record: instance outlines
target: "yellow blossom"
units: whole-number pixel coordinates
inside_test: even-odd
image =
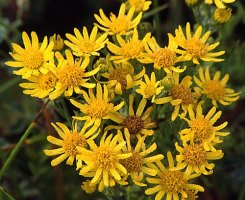
[[[126,114],[122,114],[117,112],[113,113],[112,112],[113,118],[112,117],[111,120],[119,124],[117,125],[110,125],[105,128],[105,130],[116,129],[122,129],[127,128],[131,136],[131,139],[133,139],[141,134],[147,136],[154,134],[154,131],[151,129],[156,127],[156,123],[151,121],[150,115],[153,110],[152,106],[148,107],[144,113],[144,111],[147,101],[144,97],[139,103],[135,114],[133,106],[134,101],[134,97],[131,93],[131,95],[129,95],[129,100],[128,113]]]
[[[151,184],[156,184],[156,186],[149,188],[145,191],[145,194],[150,195],[156,193],[155,200],[167,199],[168,200],[177,200],[181,199],[181,197],[187,198],[187,190],[202,191],[203,193],[204,189],[202,186],[196,184],[190,183],[188,183],[188,181],[199,176],[201,174],[193,174],[187,171],[174,170],[174,161],[171,152],[168,152],[167,155],[169,165],[168,169],[163,165],[161,161],[156,161],[157,165],[156,169],[158,170],[157,175],[156,177],[152,178],[146,178],[147,182]]]
[[[23,77],[22,78],[26,79],[33,75],[38,77],[39,73],[44,74],[48,73],[50,67],[54,65],[53,60],[54,54],[52,50],[54,45],[54,42],[48,43],[48,39],[45,35],[43,42],[39,45],[39,40],[37,35],[35,32],[31,32],[31,41],[26,32],[22,32],[22,37],[24,44],[24,48],[23,48],[19,45],[15,43],[12,43],[13,51],[13,52],[9,54],[13,57],[14,61],[7,61],[5,64],[11,67],[17,68],[21,68],[18,70],[14,70],[14,74],[20,75]]]
[[[97,126],[91,126],[87,124],[84,125],[81,129],[82,130],[78,130],[78,124],[76,123],[73,125],[72,130],[68,129],[68,128],[65,124],[57,122],[56,124],[52,123],[52,125],[55,129],[61,138],[61,139],[55,137],[50,135],[46,139],[51,143],[61,147],[54,149],[45,149],[44,152],[47,156],[54,156],[58,155],[58,157],[52,160],[51,163],[52,166],[55,166],[59,164],[66,159],[67,159],[66,164],[71,165],[72,165],[75,159],[77,160],[78,151],[77,149],[78,145],[80,147],[87,148],[87,143],[89,140],[93,140],[98,135],[99,131]],[[82,163],[81,159],[78,164],[80,168],[82,164]]]
[[[94,16],[100,25],[96,24],[94,24],[100,28],[100,29],[104,31],[110,35],[118,34],[121,35],[126,35],[132,32],[132,30],[136,28],[140,21],[142,17],[142,12],[141,12],[134,17],[135,11],[135,7],[131,7],[127,13],[126,15],[126,6],[123,2],[121,5],[117,18],[115,14],[111,13],[109,18],[105,15],[102,9],[99,10],[100,16],[96,14]]]
[[[152,3],[152,1],[150,0],[127,0],[126,5],[129,10],[131,7],[135,7],[135,12],[141,12],[141,11],[143,12],[149,10],[149,8]]]
[[[196,92],[200,93],[206,96],[207,98],[212,100],[212,104],[217,107],[217,102],[218,102],[223,105],[229,105],[234,102],[238,100],[240,96],[240,92],[236,92],[232,89],[226,87],[226,85],[229,79],[229,75],[227,73],[220,81],[220,71],[216,71],[212,79],[210,76],[209,70],[209,66],[205,70],[205,72],[201,66],[199,69],[199,79],[195,76],[194,75],[194,80],[198,87],[194,88]]]
[[[118,139],[119,135],[114,136],[110,134],[106,137],[107,133],[105,132],[102,137],[98,146],[93,140],[89,140],[88,143],[90,150],[80,147],[77,148],[79,152],[79,158],[83,160],[86,164],[80,171],[80,175],[87,176],[89,173],[89,176],[93,177],[89,186],[98,185],[98,191],[103,191],[104,187],[108,187],[108,186],[112,187],[115,185],[115,181],[120,181],[123,175],[127,174],[127,170],[120,162],[124,159],[129,158],[133,153],[123,153],[122,150],[125,147],[126,143],[125,141],[120,142]]]
[[[103,47],[104,49],[105,43],[108,41],[106,32],[100,35],[98,33],[98,27],[96,26],[94,26],[90,35],[89,35],[86,27],[83,27],[83,31],[81,35],[81,32],[76,28],[74,28],[74,30],[75,36],[67,33],[66,36],[68,39],[69,40],[65,40],[65,44],[69,47],[70,47],[73,52],[74,55],[80,57],[100,56],[99,49],[100,51]]]
[[[88,181],[84,181],[81,186],[81,187],[85,192],[89,194],[95,192],[97,188],[95,185],[91,185],[93,186],[89,185],[91,184],[91,181],[87,180]]]
[[[81,59],[77,59],[75,60],[70,50],[65,50],[66,59],[64,58],[60,52],[56,52],[56,57],[58,61],[58,63],[57,67],[55,67],[51,68],[52,71],[58,79],[55,89],[49,96],[51,100],[55,99],[62,95],[64,93],[65,96],[72,96],[73,92],[74,92],[81,95],[82,91],[81,87],[90,88],[96,87],[94,83],[89,83],[87,78],[95,74],[99,71],[99,68],[86,72],[86,69],[90,61],[89,58]]]
[[[229,8],[216,8],[213,15],[214,16],[214,20],[218,23],[224,23],[226,22],[231,18],[232,14],[232,10]]]
[[[189,6],[191,6],[196,5],[199,0],[185,0],[185,3]]]
[[[156,77],[154,72],[152,72],[151,75],[150,79],[147,74],[144,74],[144,81],[142,81],[142,80],[138,82],[139,84],[139,88],[135,90],[135,91],[143,96],[143,98],[150,99],[151,99],[152,102],[154,102],[155,98],[156,95],[160,94],[160,93],[163,88],[163,86],[160,86],[160,81],[156,81]]]
[[[208,4],[213,4],[213,3],[219,8],[224,8],[227,6],[223,3],[233,3],[237,0],[205,0],[205,3]]]
[[[181,136],[181,140],[184,142],[188,142],[189,141],[192,143],[198,144],[202,144],[206,152],[207,151],[211,151],[215,152],[216,150],[214,146],[219,143],[221,143],[224,141],[219,138],[222,136],[226,136],[230,133],[228,132],[221,132],[221,130],[227,126],[228,122],[224,122],[217,126],[213,126],[220,117],[222,113],[222,111],[218,111],[216,114],[216,108],[215,106],[210,109],[206,116],[203,115],[203,111],[201,106],[202,102],[197,105],[197,106],[195,110],[190,106],[188,108],[189,119],[185,118],[183,118],[188,124],[188,128],[184,129],[179,132]]]
[[[52,35],[49,39],[50,43],[51,41],[55,44],[54,45],[53,51],[61,51],[63,49],[64,45],[64,41],[59,34],[56,34]]]
[[[147,41],[150,37],[151,34],[149,33],[148,32],[142,40],[139,39],[139,37],[137,29],[134,29],[133,35],[128,39],[123,39],[123,37],[119,35],[116,35],[116,36],[119,46],[111,42],[108,42],[107,46],[110,51],[116,55],[111,56],[111,60],[112,60],[116,63],[121,63],[129,60],[136,59],[140,60],[140,58],[144,56],[144,54],[143,56],[145,50],[144,46]]]
[[[198,26],[198,27],[194,34],[192,36],[190,25],[190,23],[186,23],[186,37],[181,27],[180,25],[179,28],[175,30],[176,37],[175,37],[178,44],[181,48],[182,49],[178,49],[178,53],[181,54],[183,60],[192,60],[194,64],[199,64],[199,59],[204,61],[217,62],[223,61],[223,59],[217,58],[215,58],[222,55],[226,52],[225,51],[213,52],[209,52],[215,49],[219,44],[219,42],[213,43],[215,44],[210,44],[206,43],[211,33],[211,31],[206,32],[201,38],[202,30],[202,26]]]
[[[88,95],[85,91],[83,94],[84,100],[85,98],[86,103],[80,103],[72,99],[70,101],[72,104],[80,109],[81,113],[85,115],[86,116],[74,116],[73,118],[77,119],[78,120],[84,120],[88,121],[93,124],[93,123],[97,125],[98,127],[101,123],[102,119],[109,119],[113,120],[114,118],[112,114],[119,110],[122,106],[123,106],[124,102],[122,102],[114,107],[114,104],[109,102],[108,95],[108,90],[105,84],[102,91],[102,87],[100,83],[97,83],[96,89],[97,91],[95,96],[92,89],[89,89]]]

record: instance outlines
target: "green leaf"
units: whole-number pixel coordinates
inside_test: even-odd
[[[3,200],[14,200],[14,198],[10,195],[1,187],[0,188],[0,199]]]

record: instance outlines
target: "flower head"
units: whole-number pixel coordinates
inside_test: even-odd
[[[185,118],[183,119],[187,121],[189,127],[180,131],[181,139],[182,141],[187,142],[189,141],[196,144],[202,144],[206,152],[207,151],[217,151],[214,147],[215,144],[224,142],[219,138],[222,136],[226,136],[230,133],[228,132],[221,132],[222,129],[226,127],[228,123],[224,122],[217,126],[213,126],[220,117],[222,113],[221,111],[216,112],[216,107],[214,107],[208,112],[206,116],[203,115],[203,111],[201,105],[201,103],[199,103],[194,111],[190,105],[188,108],[189,119]]]
[[[107,17],[104,13],[102,9],[99,10],[100,16],[95,14],[94,16],[100,25],[96,24],[100,29],[104,31],[110,35],[118,34],[121,35],[126,35],[133,31],[132,30],[136,28],[140,21],[142,17],[142,12],[140,12],[137,16],[133,18],[135,11],[135,7],[131,7],[127,13],[126,15],[126,5],[123,3],[120,8],[118,16],[116,18],[116,15],[112,13],[110,14],[110,18]]]
[[[205,61],[218,62],[223,61],[223,59],[217,58],[215,57],[217,57],[224,54],[225,52],[226,51],[213,52],[209,52],[216,48],[219,44],[219,42],[210,45],[206,43],[206,42],[208,38],[211,33],[210,31],[206,32],[201,38],[202,30],[202,26],[198,26],[197,30],[196,31],[192,36],[191,32],[190,23],[186,23],[186,37],[181,27],[180,25],[179,28],[175,30],[176,38],[178,45],[182,48],[177,50],[180,55],[181,53],[182,59],[187,60],[192,60],[194,64],[199,64],[199,59]]]
[[[236,1],[237,0],[205,0],[206,5],[207,4],[211,4],[215,3],[215,5],[219,8],[224,8],[227,6],[223,3],[232,3]]]
[[[147,101],[144,97],[139,103],[135,114],[133,106],[134,101],[134,97],[133,95],[129,95],[129,101],[128,114],[124,115],[120,113],[113,113],[113,118],[111,118],[111,120],[119,124],[117,125],[110,125],[105,128],[105,130],[116,129],[124,129],[124,128],[128,129],[129,133],[130,133],[131,139],[133,139],[137,136],[143,135],[148,136],[153,134],[155,132],[151,129],[156,127],[156,123],[151,121],[150,115],[153,110],[152,106],[148,108],[144,113],[144,111]]]
[[[191,189],[197,191],[204,191],[203,187],[199,185],[188,183],[188,181],[200,175],[201,174],[190,174],[193,172],[189,172],[187,171],[183,172],[179,170],[174,170],[174,161],[171,152],[168,152],[167,155],[169,166],[169,168],[167,168],[163,165],[161,161],[156,161],[157,165],[156,169],[158,170],[157,175],[156,177],[152,178],[146,178],[147,181],[151,184],[156,184],[156,186],[149,188],[145,191],[145,194],[150,195],[156,193],[157,193],[155,199],[156,200],[161,200],[165,196],[164,200],[165,199],[172,200],[172,199],[176,200],[180,200],[180,196],[186,198],[188,197],[186,191]]]
[[[120,181],[123,175],[127,174],[127,170],[120,162],[124,159],[126,159],[133,154],[128,152],[124,154],[121,149],[125,147],[126,143],[125,141],[119,142],[118,139],[119,135],[114,136],[111,134],[106,137],[107,133],[104,133],[98,146],[93,140],[89,140],[88,143],[90,150],[83,148],[78,147],[79,154],[79,158],[83,160],[87,165],[80,170],[80,174],[85,176],[88,174],[93,177],[90,184],[91,186],[99,184],[98,190],[103,192],[104,187],[111,187],[115,185],[115,181]]]
[[[60,147],[56,149],[45,149],[44,152],[47,156],[54,156],[58,155],[58,157],[52,160],[51,163],[52,166],[55,166],[59,164],[66,159],[67,159],[66,164],[71,165],[72,165],[76,157],[77,160],[78,151],[77,149],[78,145],[80,147],[87,148],[87,143],[89,139],[93,140],[98,134],[98,127],[85,124],[79,132],[78,128],[78,124],[76,122],[74,125],[71,131],[65,124],[57,122],[56,124],[52,123],[52,125],[55,129],[61,138],[61,139],[55,137],[50,135],[46,139],[51,143]],[[81,160],[78,165],[81,167]]]
[[[156,150],[157,146],[155,142],[147,148],[145,146],[145,137],[139,137],[137,142],[135,146],[131,145],[130,135],[128,129],[124,129],[124,133],[126,140],[127,144],[128,145],[121,150],[124,152],[131,152],[132,154],[130,157],[121,161],[121,164],[126,168],[127,172],[128,172],[126,176],[130,175],[133,181],[136,185],[142,186],[146,186],[146,184],[142,183],[143,178],[145,173],[146,174],[151,176],[155,176],[157,174],[157,170],[149,166],[151,164],[162,159],[163,159],[164,156],[160,154],[152,156],[147,155],[149,154]],[[121,142],[125,140],[124,139],[122,134],[119,130]]]
[[[33,97],[44,98],[48,96],[55,88],[57,81],[57,77],[53,74],[54,73],[50,71],[46,74],[40,74],[37,76],[32,76],[27,79],[27,80],[31,82],[18,84],[21,85],[19,86],[25,89],[23,92],[24,93],[32,96]]]
[[[213,78],[210,77],[209,68],[208,66],[205,70],[205,72],[201,66],[199,69],[199,78],[198,78],[194,75],[194,80],[198,87],[194,88],[196,92],[200,93],[206,96],[207,98],[212,100],[212,104],[217,107],[218,106],[217,102],[218,102],[223,105],[229,105],[234,102],[238,100],[240,96],[240,92],[235,93],[234,89],[227,88],[226,85],[229,79],[229,75],[227,73],[220,81],[220,70],[215,73]]]
[[[145,50],[144,45],[146,42],[150,37],[150,33],[146,34],[144,38],[141,40],[140,41],[137,29],[134,29],[133,36],[128,39],[124,39],[119,35],[116,36],[118,43],[121,46],[117,46],[116,44],[110,42],[109,41],[107,46],[110,51],[116,55],[111,56],[111,60],[112,60],[116,63],[121,63],[132,59],[136,59],[140,60],[141,56],[142,57]]]
[[[129,9],[133,7],[135,7],[135,12],[139,12],[144,11],[142,12],[149,10],[149,8],[152,3],[152,1],[150,0],[127,0],[126,5],[128,8]]]
[[[95,192],[97,188],[96,185],[91,185],[91,181],[87,180],[88,181],[84,181],[81,186],[81,187],[85,192],[89,194]]]
[[[114,104],[109,102],[108,95],[108,90],[105,84],[102,91],[102,87],[100,83],[97,83],[96,90],[97,90],[96,95],[93,93],[93,89],[89,89],[89,96],[85,91],[83,94],[84,100],[85,98],[86,103],[80,103],[72,99],[70,100],[72,104],[80,109],[80,111],[86,116],[74,116],[73,118],[80,120],[86,120],[93,124],[94,122],[98,127],[101,123],[102,119],[113,119],[114,118],[112,114],[119,110],[123,105],[124,103],[122,102],[116,106],[114,106]]]
[[[160,94],[160,93],[163,88],[163,86],[160,86],[160,81],[156,81],[156,77],[154,72],[152,72],[151,75],[150,79],[147,74],[144,74],[144,80],[146,81],[139,81],[139,88],[135,91],[143,96],[143,98],[149,99],[152,99],[152,102],[154,102],[155,98],[156,95]]]
[[[216,8],[213,15],[214,15],[214,20],[218,23],[224,23],[226,22],[231,18],[232,14],[232,10],[229,8]]]
[[[94,26],[90,35],[89,35],[86,27],[83,27],[83,31],[81,35],[81,33],[76,27],[74,30],[75,36],[70,34],[66,34],[66,36],[68,39],[69,40],[65,40],[65,44],[69,47],[70,47],[73,52],[74,55],[80,57],[89,57],[93,55],[94,56],[98,56],[100,55],[98,51],[104,47],[106,42],[107,42],[107,35],[108,34],[104,33],[100,35],[98,33],[98,27],[96,26]]]
[[[81,59],[74,59],[74,58],[70,50],[65,50],[66,59],[64,58],[60,52],[56,52],[56,57],[58,61],[58,64],[56,68],[51,68],[52,71],[58,79],[55,89],[50,95],[50,99],[55,99],[57,98],[64,93],[65,96],[72,96],[73,92],[80,94],[82,93],[81,87],[90,88],[96,87],[94,83],[88,83],[89,78],[88,80],[87,78],[95,74],[99,71],[99,68],[86,72],[86,69],[90,61],[89,58]]]
[[[52,35],[49,39],[49,41],[54,43],[54,46],[53,51],[61,51],[63,49],[64,45],[64,41],[59,34],[56,34]]]
[[[23,48],[17,44],[14,43],[12,44],[13,48],[13,52],[9,54],[14,58],[15,61],[7,61],[5,64],[11,67],[20,68],[19,70],[14,70],[14,74],[20,75],[23,77],[22,78],[26,79],[33,75],[37,76],[40,74],[44,74],[48,73],[50,67],[54,65],[53,60],[54,54],[52,50],[54,45],[54,43],[52,42],[48,43],[48,40],[46,36],[45,36],[43,41],[40,46],[39,41],[37,34],[35,32],[31,32],[31,41],[26,32],[22,32],[22,37],[24,44],[24,48]]]

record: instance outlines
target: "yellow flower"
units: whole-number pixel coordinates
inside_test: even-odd
[[[57,98],[64,93],[65,96],[72,96],[73,92],[78,93],[76,94],[81,94],[83,90],[80,89],[80,87],[91,88],[95,87],[95,83],[88,83],[89,78],[88,80],[87,78],[95,74],[99,71],[99,68],[86,72],[85,71],[90,61],[89,58],[81,59],[77,59],[75,60],[70,50],[65,50],[66,59],[64,58],[60,52],[56,52],[55,54],[58,61],[58,65],[57,68],[51,68],[52,71],[58,79],[55,89],[50,95],[49,98],[52,100]]]
[[[63,49],[64,45],[64,41],[59,34],[55,34],[49,38],[49,42],[51,42],[51,40],[54,44],[53,52],[54,51],[61,51]]]
[[[91,184],[91,181],[87,181],[89,180],[85,181],[84,181],[81,186],[81,187],[85,192],[89,194],[95,192],[97,188],[95,185],[91,185],[93,186],[89,185]]]
[[[151,188],[148,188],[145,192],[145,194],[150,195],[156,193],[157,193],[155,199],[156,200],[161,200],[165,196],[164,200],[165,199],[170,200],[175,199],[173,200],[177,200],[181,199],[180,196],[186,198],[187,198],[187,194],[186,190],[203,191],[205,191],[203,187],[199,185],[191,183],[188,183],[188,181],[199,176],[201,174],[192,174],[188,172],[187,171],[183,172],[179,170],[174,170],[174,161],[171,152],[168,152],[167,155],[169,166],[169,168],[167,168],[159,161],[156,162],[158,167],[155,168],[158,170],[157,176],[153,178],[146,178],[147,181],[152,184],[156,184],[156,186]]]
[[[51,161],[51,166],[55,166],[59,164],[66,159],[67,159],[66,164],[71,165],[73,165],[74,160],[77,159],[78,152],[77,148],[78,146],[80,147],[87,148],[87,143],[89,140],[93,140],[98,135],[99,131],[98,132],[98,127],[86,124],[82,127],[80,131],[78,129],[78,125],[76,122],[73,126],[72,130],[69,130],[67,126],[65,124],[57,122],[56,124],[52,123],[52,125],[55,129],[61,138],[61,139],[54,137],[50,135],[46,139],[51,143],[55,145],[60,146],[59,148],[48,150],[50,149],[45,149],[44,152],[47,156],[54,156],[59,155],[59,156]],[[81,166],[81,159],[78,164],[80,168]]]
[[[196,4],[197,4],[198,0],[185,0],[185,2],[188,6],[192,6]]]
[[[133,154],[129,157],[129,158],[121,160],[121,164],[125,167],[128,173],[127,172],[126,178],[130,175],[134,183],[139,186],[146,186],[146,184],[142,183],[143,177],[144,179],[144,174],[151,175],[149,176],[154,176],[157,174],[157,170],[149,166],[151,164],[155,162],[163,159],[165,157],[161,154],[160,154],[152,156],[147,155],[149,154],[156,150],[157,146],[156,143],[151,144],[147,149],[145,146],[145,137],[139,137],[139,138],[134,148],[133,146],[132,148],[130,138],[130,134],[128,131],[128,129],[124,129],[124,134],[126,139],[127,145],[121,150],[124,152],[129,152]],[[123,136],[120,130],[119,132],[121,141],[125,141],[124,140]]]
[[[189,105],[193,105],[196,103],[196,99],[197,95],[193,92],[192,92],[190,87],[192,83],[191,78],[190,76],[185,76],[180,83],[179,78],[179,73],[175,73],[175,71],[172,76],[173,76],[174,80],[174,84],[168,92],[168,96],[159,98],[154,101],[157,104],[164,104],[170,102],[173,107],[174,105],[174,110],[171,118],[173,122],[177,117],[181,108],[183,110],[183,114],[182,112],[181,115],[183,118],[187,113],[187,109]]]
[[[116,36],[118,43],[120,46],[115,45],[114,43],[108,42],[107,46],[110,51],[114,54],[116,55],[112,56],[111,55],[111,60],[112,60],[116,63],[120,63],[133,59],[139,59],[144,56],[143,55],[145,50],[144,45],[150,37],[151,34],[150,33],[146,34],[144,38],[141,40],[139,40],[137,28],[136,30],[135,28],[133,34],[131,38],[127,40],[127,39],[124,40],[120,35],[116,35]]]
[[[160,81],[156,81],[156,77],[154,72],[152,72],[151,75],[150,79],[147,74],[144,74],[144,77],[145,81],[139,81],[139,88],[135,90],[135,91],[143,96],[143,98],[150,99],[152,99],[152,102],[154,102],[155,98],[156,95],[160,94],[160,93],[163,88],[163,86],[160,86]]]
[[[215,58],[217,57],[224,54],[225,52],[226,51],[213,52],[209,52],[215,49],[219,44],[219,42],[217,42],[213,44],[207,44],[206,42],[209,37],[211,33],[211,31],[206,32],[201,38],[202,30],[202,26],[198,26],[197,30],[196,31],[192,36],[191,32],[190,23],[186,23],[186,37],[181,27],[180,25],[179,28],[175,30],[176,38],[178,45],[182,48],[177,50],[180,55],[181,53],[182,59],[187,60],[192,60],[194,64],[199,64],[199,59],[203,60],[204,61],[219,62],[224,60],[225,59]]]
[[[27,79],[27,80],[31,82],[18,84],[21,85],[19,86],[25,89],[23,92],[25,94],[31,95],[33,97],[44,98],[48,96],[54,89],[56,85],[57,79],[57,77],[50,71],[46,74],[41,74],[37,76],[32,76]]]
[[[213,15],[214,15],[214,20],[219,23],[224,23],[226,22],[231,18],[232,14],[232,10],[229,8],[216,8]]]
[[[198,144],[202,144],[205,150],[206,151],[210,151],[210,150],[215,152],[217,150],[213,147],[218,143],[222,143],[224,141],[220,139],[220,136],[226,136],[230,133],[228,132],[221,132],[221,130],[227,126],[228,122],[224,122],[217,126],[213,126],[220,117],[222,113],[221,111],[216,112],[216,108],[215,106],[210,109],[206,116],[203,115],[203,111],[201,105],[203,103],[199,103],[196,108],[194,113],[193,107],[189,106],[188,109],[189,119],[185,118],[182,118],[187,121],[189,127],[180,131],[181,139],[184,143],[189,141],[192,143]]]
[[[182,69],[179,67],[175,67],[175,63],[182,61],[176,54],[178,45],[174,37],[170,34],[168,34],[169,42],[167,47],[161,48],[158,44],[154,37],[148,39],[146,44],[145,45],[145,49],[147,53],[139,60],[144,63],[154,63],[154,68],[158,69],[162,69],[167,73],[171,73],[169,72],[173,71],[181,73],[182,72],[187,68],[183,67]]]
[[[176,156],[177,164],[178,165],[174,168],[179,170],[184,168],[187,167],[186,171],[195,171],[196,173],[200,173],[205,175],[209,175],[213,173],[213,168],[216,166],[212,163],[213,164],[208,163],[208,160],[217,160],[222,158],[224,154],[223,154],[222,150],[218,150],[214,152],[210,152],[205,150],[202,144],[196,143],[187,144],[185,141],[182,148],[177,144],[179,143],[175,143],[176,150],[180,153]]]
[[[31,32],[31,41],[26,32],[22,32],[22,37],[24,44],[24,48],[23,48],[17,44],[13,43],[12,42],[13,52],[9,54],[12,56],[15,61],[9,61],[5,63],[6,65],[17,68],[22,68],[18,70],[16,70],[12,73],[23,76],[21,77],[25,79],[26,79],[33,75],[38,76],[41,72],[41,74],[45,74],[49,71],[48,69],[52,66],[54,66],[53,61],[53,59],[54,55],[52,50],[54,45],[53,42],[52,42],[48,44],[48,40],[46,36],[45,36],[43,41],[40,46],[39,41],[37,35],[35,32]]]
[[[99,145],[96,145],[93,140],[89,140],[88,143],[90,150],[84,148],[78,147],[77,148],[79,152],[79,158],[83,160],[86,164],[80,171],[80,175],[89,176],[93,177],[91,181],[90,186],[99,184],[98,190],[103,192],[104,187],[108,187],[108,186],[112,187],[115,185],[115,181],[120,181],[123,175],[127,174],[127,170],[120,162],[124,159],[126,159],[132,155],[132,153],[123,153],[122,150],[126,145],[126,141],[120,142],[118,140],[119,135],[114,136],[111,134],[106,137],[107,133],[105,132],[102,137]]]
[[[110,125],[105,128],[105,130],[116,129],[120,129],[127,128],[131,136],[131,139],[133,139],[137,136],[140,136],[140,134],[147,136],[154,134],[154,131],[150,128],[154,128],[156,127],[156,123],[151,121],[150,115],[153,110],[153,107],[151,106],[144,112],[143,112],[145,108],[147,101],[147,100],[143,98],[139,103],[138,106],[136,113],[134,111],[133,107],[134,99],[134,95],[130,93],[129,98],[129,102],[128,111],[127,115],[118,113],[119,112],[112,113],[113,117],[111,120],[119,124],[117,125]]]
[[[224,3],[232,3],[236,1],[237,0],[205,0],[205,3],[208,4],[213,4],[213,1],[217,7],[220,8],[225,8],[226,7]]]
[[[135,7],[135,12],[138,12],[145,11],[149,10],[150,5],[152,4],[151,0],[127,0],[126,5],[128,9],[133,8],[131,7]]]
[[[185,198],[182,196],[181,200],[194,200],[198,199],[197,193],[200,191],[188,189],[186,190],[185,191],[187,195],[187,197]]]
[[[115,93],[118,94],[122,95],[122,94],[125,89],[129,89],[132,88],[145,73],[145,68],[143,67],[141,71],[138,74],[134,75],[134,68],[128,61],[119,64],[109,65],[108,70],[108,72],[102,73],[102,76],[109,79],[107,83],[107,87],[111,89],[114,89]]]
[[[99,56],[100,54],[98,51],[103,48],[104,48],[105,44],[108,41],[106,32],[100,35],[98,33],[98,28],[99,27],[95,26],[94,27],[90,35],[89,35],[86,27],[83,27],[83,31],[82,35],[81,33],[76,27],[74,30],[75,36],[70,34],[66,34],[66,37],[71,41],[65,40],[65,44],[69,47],[70,47],[73,52],[74,55],[80,57],[89,57],[93,55],[94,56]]]
[[[199,79],[195,76],[194,75],[194,80],[198,87],[194,87],[195,91],[204,95],[208,98],[212,100],[212,104],[217,107],[217,102],[218,102],[223,105],[229,105],[234,102],[238,100],[240,96],[240,92],[235,93],[234,89],[226,88],[226,83],[227,83],[229,79],[229,75],[227,73],[220,81],[220,71],[216,71],[214,75],[213,79],[211,79],[209,71],[209,67],[205,68],[205,73],[202,67],[200,67],[199,70]]]
[[[109,18],[105,15],[102,9],[99,10],[100,16],[96,14],[94,16],[100,25],[96,24],[100,29],[104,31],[110,35],[118,34],[121,35],[125,35],[131,33],[133,29],[135,29],[139,23],[142,17],[142,12],[141,12],[136,16],[133,19],[133,17],[135,13],[135,7],[131,7],[126,15],[126,7],[124,3],[122,3],[119,12],[118,17],[115,16],[115,14],[111,13]]]
[[[123,106],[124,102],[122,102],[116,106],[114,106],[114,104],[109,102],[108,95],[108,90],[105,84],[104,86],[104,90],[102,90],[102,87],[100,83],[97,83],[97,84],[96,88],[97,92],[94,96],[93,89],[89,89],[89,96],[85,91],[83,94],[84,100],[85,98],[86,103],[80,103],[72,99],[70,101],[74,106],[78,107],[83,114],[85,114],[85,116],[74,116],[73,118],[77,119],[78,120],[86,120],[97,125],[98,127],[101,123],[102,119],[109,119],[113,120],[113,118],[114,118],[112,114],[119,110],[122,106]]]

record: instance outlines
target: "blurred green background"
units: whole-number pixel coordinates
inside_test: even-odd
[[[22,90],[18,85],[20,79],[12,74],[12,70],[5,66],[4,62],[10,58],[8,54],[11,50],[11,42],[21,43],[21,31],[36,31],[40,39],[58,32],[65,39],[65,33],[73,33],[73,28],[85,26],[91,29],[95,20],[93,15],[101,8],[107,13],[112,11],[116,14],[122,0],[92,0],[88,1],[80,0],[0,0],[0,168],[19,139],[25,129],[35,117],[43,102],[37,99],[22,94]],[[241,200],[245,199],[245,59],[245,21],[244,2],[238,0],[232,5],[233,17],[227,24],[217,27],[222,33],[220,39],[222,50],[226,51],[226,58],[224,62],[214,65],[224,73],[230,73],[230,86],[237,91],[242,91],[240,100],[231,106],[224,108],[223,120],[228,121],[231,134],[225,138],[222,148],[225,154],[224,158],[216,162],[216,167],[212,176],[203,176],[198,180],[205,188],[205,192],[199,194],[199,199],[212,200],[225,200],[236,199]],[[88,195],[81,190],[80,186],[83,179],[75,170],[75,168],[62,164],[54,168],[50,166],[50,159],[43,154],[43,149],[47,146],[46,135],[54,130],[50,127],[50,121],[64,121],[63,117],[50,108],[46,110],[39,121],[39,126],[33,130],[30,136],[4,176],[0,183],[1,187],[18,200],[67,200],[106,199],[102,194],[96,193]],[[159,43],[163,45],[167,43],[167,32],[174,33],[175,28],[179,25],[183,25],[188,21],[195,24],[195,18],[191,9],[185,5],[184,0],[158,0],[153,2],[155,6],[167,3],[168,7],[157,15],[150,17],[144,20],[154,25],[153,34],[157,35]],[[126,187],[125,191],[128,195],[128,199],[155,199],[147,196],[137,187]],[[212,30],[212,22],[209,26]]]

